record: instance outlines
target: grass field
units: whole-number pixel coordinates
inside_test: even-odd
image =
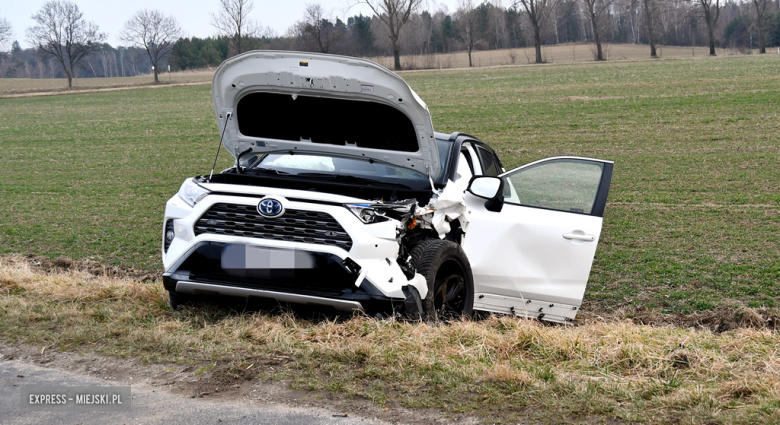
[[[777,183],[780,145],[780,56],[576,64],[403,73],[429,106],[438,131],[467,131],[494,145],[508,168],[553,155],[581,155],[615,160],[616,166],[601,239],[583,308],[598,313],[625,307],[646,307],[661,312],[686,313],[734,304],[780,308],[780,187]],[[74,94],[37,98],[0,99],[0,200],[0,253],[28,253],[96,260],[107,264],[153,270],[160,269],[159,251],[162,213],[166,199],[176,192],[184,177],[208,172],[218,140],[208,85],[160,89]]]

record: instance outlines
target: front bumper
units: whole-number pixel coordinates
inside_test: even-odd
[[[262,246],[203,241],[195,245],[173,271],[164,273],[163,283],[166,290],[198,295],[270,298],[282,302],[331,306],[342,311],[365,310],[385,310],[405,300],[386,296],[364,277],[362,268],[350,260],[343,260],[336,255],[319,252],[283,249],[269,249]],[[357,280],[362,278],[360,284],[356,285]]]
[[[352,213],[340,204],[345,199],[337,199],[333,202],[314,201],[306,202],[303,191],[262,188],[263,192],[281,200],[286,208],[327,213],[338,221],[353,242],[348,251],[342,247],[295,241],[209,233],[196,234],[195,227],[199,219],[214,205],[227,202],[255,207],[263,195],[252,196],[247,194],[210,195],[192,208],[175,196],[168,201],[164,223],[171,221],[176,235],[166,251],[163,246],[164,284],[167,290],[193,294],[268,298],[283,302],[331,306],[342,311],[373,309],[385,310],[390,306],[402,303],[406,297],[404,290],[411,285],[424,298],[427,292],[427,284],[422,276],[417,274],[409,280],[395,261],[399,251],[395,235],[395,223],[391,221],[367,225],[358,220]],[[287,266],[278,264],[279,255],[291,264]],[[257,251],[267,259],[257,263]],[[243,258],[245,263],[236,263],[228,258]]]

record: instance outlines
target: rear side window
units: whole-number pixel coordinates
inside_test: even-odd
[[[500,166],[496,162],[494,156],[492,152],[482,147],[476,146],[477,150],[483,170],[483,174],[489,176],[497,176],[500,172]]]

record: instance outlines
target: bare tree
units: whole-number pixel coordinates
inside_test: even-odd
[[[606,9],[610,7],[614,0],[582,0],[585,6],[591,21],[594,40],[597,50],[597,55],[596,60],[601,61],[605,60],[605,59],[602,49],[599,26],[601,16]]]
[[[752,0],[756,13],[756,20],[759,33],[759,54],[766,54],[765,31],[765,12],[768,0]]]
[[[388,37],[392,45],[394,57],[394,70],[401,70],[400,55],[400,45],[399,40],[402,27],[406,24],[410,17],[411,13],[416,11],[422,2],[422,0],[361,0],[370,7],[375,15],[384,23],[388,30]]]
[[[322,53],[328,53],[331,46],[337,39],[340,34],[339,30],[335,27],[332,21],[332,17],[328,16],[320,4],[307,4],[305,11],[303,24],[301,28],[302,32],[314,39]]]
[[[67,0],[53,0],[45,3],[41,10],[32,16],[37,25],[27,28],[27,35],[28,41],[37,47],[41,53],[56,58],[60,63],[68,79],[68,87],[71,88],[75,68],[84,57],[98,49],[106,37],[106,33],[100,33],[95,23],[84,20],[83,15],[76,4]]]
[[[248,50],[248,38],[255,37],[259,31],[257,23],[249,18],[249,13],[254,9],[253,0],[219,0],[220,4],[220,11],[216,14],[211,14],[211,25],[217,29],[224,36],[230,37],[237,54],[241,53]]]
[[[4,52],[8,43],[11,39],[13,35],[12,24],[5,18],[0,18],[0,53]]]
[[[465,43],[467,48],[469,61],[469,66],[473,67],[472,54],[475,44],[478,40],[479,36],[478,20],[479,16],[475,7],[473,0],[459,0],[457,14],[458,12],[458,27],[460,27],[461,33],[461,37]]]
[[[646,21],[648,38],[650,44],[651,52],[651,58],[658,58],[656,48],[654,26],[654,15],[656,11],[652,4],[651,5],[652,0],[642,0],[643,2]]]
[[[526,12],[533,29],[536,55],[535,62],[538,63],[543,63],[541,51],[541,27],[546,19],[549,11],[552,8],[557,4],[557,0],[518,0],[520,1],[515,3],[512,5],[522,4]]]
[[[421,61],[433,61],[433,57],[422,57],[430,53],[432,36],[433,32],[432,19],[428,13],[424,12],[412,15],[403,32],[400,43],[403,49],[408,52],[420,53]],[[422,64],[423,67],[429,67],[428,64]]]
[[[503,7],[501,0],[493,0],[491,4],[492,4],[488,11],[488,17],[492,25],[495,32],[495,36],[496,40],[495,49],[499,49],[506,46],[507,27],[506,26],[506,11]]]
[[[161,11],[144,9],[137,12],[125,23],[120,35],[122,40],[133,44],[138,47],[145,49],[153,66],[155,83],[159,82],[158,74],[159,70],[158,62],[171,52],[174,44],[181,34],[179,25],[173,16],[165,16]]]
[[[709,51],[710,56],[716,56],[715,47],[715,39],[714,32],[721,9],[719,4],[720,0],[695,0],[702,8],[702,10],[707,26],[709,41],[710,53]]]

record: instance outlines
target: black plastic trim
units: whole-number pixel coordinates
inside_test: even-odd
[[[384,297],[383,293],[376,288],[369,280],[364,278],[364,279],[361,283],[360,288],[366,292],[367,294]]]
[[[296,198],[286,197],[284,198],[290,201],[326,205],[337,206],[341,207],[345,204],[339,202],[325,201],[312,199]],[[260,199],[271,195],[259,194],[251,194],[236,192],[211,192],[210,195],[232,196],[237,197],[245,197],[256,198]]]
[[[284,198],[290,201],[317,204],[343,207],[344,205],[343,203],[328,201],[317,200],[300,198]]]
[[[593,208],[591,212],[591,215],[603,217],[605,209],[612,178],[614,163],[604,163],[601,181],[597,193]]]
[[[162,276],[162,281],[164,289],[170,291],[175,291],[176,285],[177,281],[179,280],[172,277],[172,273],[164,273]]]
[[[262,198],[263,198],[269,195],[261,194],[252,194],[236,192],[210,192],[209,195],[213,195],[230,196],[239,197]]]
[[[309,177],[278,175],[254,175],[250,169],[245,174],[233,174],[229,173],[215,174],[212,178],[211,183],[217,183],[272,188],[282,188],[342,195],[360,199],[389,199],[393,197],[400,199],[416,198],[423,204],[427,203],[431,196],[430,185],[426,182],[424,188],[422,182],[419,189],[411,189],[389,184],[382,184],[377,186],[361,183],[333,181]],[[253,196],[247,194],[227,193],[219,192],[219,194],[231,196]]]
[[[295,202],[300,202],[316,204],[336,206],[343,206],[343,203],[336,202],[311,199],[297,198],[285,197],[285,199]],[[259,194],[252,194],[237,192],[211,192],[210,195],[232,196],[237,197],[245,197],[256,198],[260,199],[271,195]]]

